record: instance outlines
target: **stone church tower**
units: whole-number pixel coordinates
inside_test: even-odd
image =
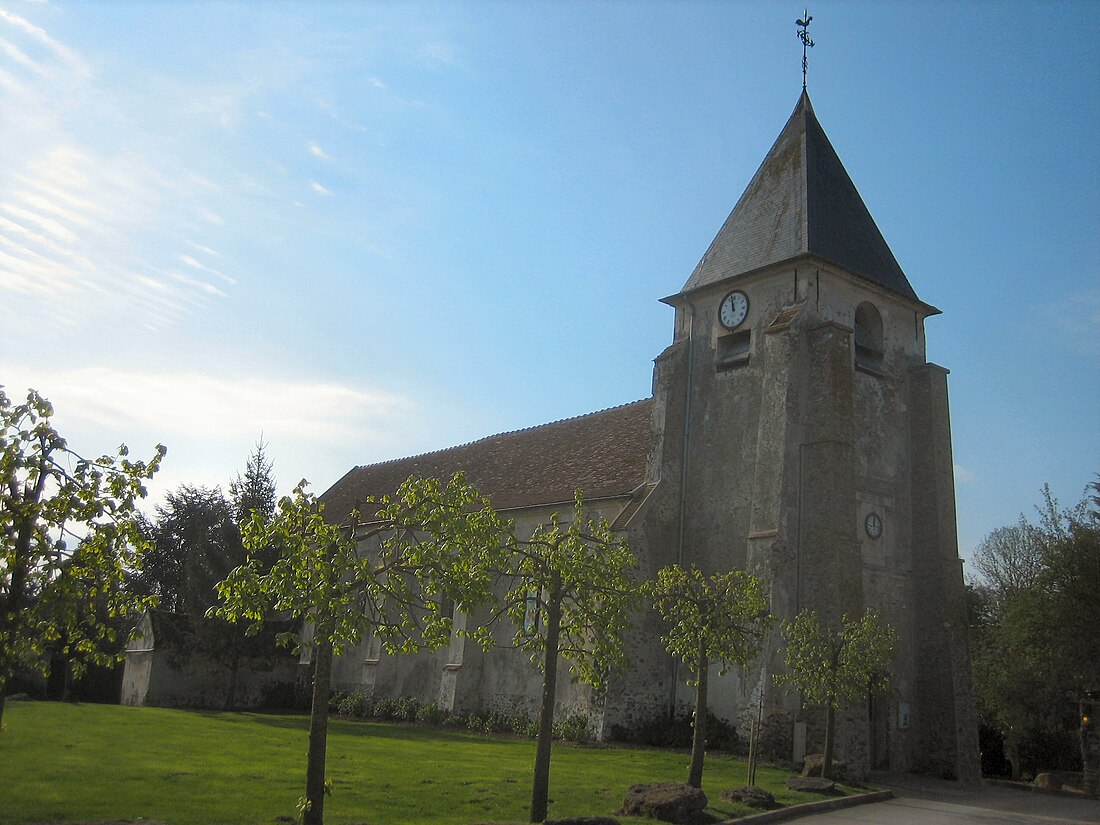
[[[803,91],[791,118],[681,292],[663,300],[675,308],[674,342],[655,362],[652,432],[660,433],[647,470],[654,493],[629,529],[631,544],[653,569],[674,561],[710,572],[741,567],[769,585],[773,614],[786,620],[807,607],[833,625],[872,606],[899,632],[895,693],[845,713],[838,734],[839,756],[857,769],[917,770],[976,780],[979,768],[961,567],[957,550],[946,370],[926,361],[924,319],[940,311],[918,298],[849,178]],[[777,632],[755,672],[717,681],[711,691],[718,716],[744,719],[761,701],[773,735],[795,752],[820,749],[820,720],[774,686],[770,677],[783,668]],[[675,671],[668,689],[675,706],[691,700]]]
[[[872,606],[899,632],[894,692],[840,714],[836,754],[858,774],[879,768],[978,779],[979,762],[961,566],[957,551],[946,370],[926,361],[924,320],[939,311],[918,298],[850,180],[803,91],[792,115],[728,219],[679,293],[663,300],[675,309],[673,344],[655,360],[652,398],[427,454],[354,468],[321,497],[331,518],[341,519],[366,497],[390,493],[409,475],[447,477],[459,470],[524,532],[571,507],[575,489],[629,541],[646,579],[666,564],[694,565],[707,572],[745,568],[768,584],[773,615],[786,620],[807,607],[832,624]],[[500,649],[483,653],[456,635],[449,649],[433,654],[388,657],[371,638],[333,664],[335,687],[394,697],[412,695],[455,711],[533,712],[542,681],[521,653]],[[631,668],[595,697],[560,674],[558,714],[585,713],[600,736],[691,706],[691,690],[659,641],[663,627],[652,610],[638,614],[629,640]],[[752,671],[712,679],[711,709],[739,725],[763,710],[767,755],[784,762],[821,749],[821,714],[772,684],[783,663],[778,629]],[[457,627],[480,618],[455,614]]]

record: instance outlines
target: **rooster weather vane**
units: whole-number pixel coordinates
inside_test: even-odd
[[[804,92],[807,87],[806,79],[807,75],[807,49],[814,47],[814,42],[808,35],[808,27],[813,18],[808,14],[808,10],[804,10],[803,18],[796,20],[796,24],[800,29],[797,34],[803,45],[802,69],[803,81],[802,87]]]

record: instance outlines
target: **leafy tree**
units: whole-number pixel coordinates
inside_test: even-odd
[[[822,624],[815,611],[803,610],[791,621],[782,623],[782,633],[786,644],[785,653],[786,673],[774,676],[777,684],[786,683],[801,691],[806,702],[825,707],[826,713],[823,776],[831,777],[833,747],[835,727],[835,712],[866,696],[869,690],[885,690],[889,683],[891,662],[897,638],[896,630],[892,626],[881,624],[877,612],[868,608],[860,619],[850,619],[846,614],[842,618],[840,628],[835,630]]]
[[[964,584],[966,604],[968,626],[973,629],[993,622],[996,612],[996,595],[989,586],[973,581],[968,581]]]
[[[1,725],[7,681],[21,668],[43,670],[47,645],[59,643],[63,655],[79,674],[84,661],[103,663],[118,660],[117,650],[104,650],[118,644],[116,630],[101,617],[134,614],[150,602],[123,587],[128,573],[139,566],[143,542],[136,524],[136,502],[147,494],[143,483],[155,474],[166,451],[160,444],[149,462],[130,461],[124,444],[115,454],[89,460],[72,451],[52,425],[53,405],[32,389],[24,403],[14,405],[0,389],[0,595],[0,721]]]
[[[438,648],[449,642],[453,617],[442,608],[449,600],[466,612],[493,600],[493,573],[508,527],[460,474],[448,481],[409,478],[392,498],[383,498],[366,526],[356,510],[343,525],[326,522],[323,506],[300,483],[291,496],[283,498],[270,522],[256,509],[244,530],[245,545],[252,553],[277,544],[284,554],[265,572],[255,557],[233,571],[218,587],[223,603],[211,613],[233,621],[245,621],[255,633],[265,618],[293,616],[312,629],[311,646],[314,678],[305,795],[301,803],[305,825],[321,825],[323,818],[329,691],[332,657],[373,631],[393,653]],[[281,642],[301,647],[303,639],[297,634],[282,634]]]
[[[184,485],[166,496],[165,504],[156,508],[157,519],[152,523],[144,522],[144,530],[150,544],[142,569],[134,578],[132,585],[136,592],[156,596],[162,609],[200,617],[217,601],[215,586],[245,559],[245,552],[232,508],[219,489]]]
[[[1007,586],[984,569],[978,586],[989,589],[1000,607],[976,633],[974,648],[975,678],[982,720],[1001,734],[1014,776],[1050,769],[1074,769],[1090,759],[1086,749],[1078,747],[1076,703],[1084,693],[1100,685],[1100,597],[1100,483],[1092,483],[1080,504],[1063,510],[1045,486],[1038,527],[1022,522],[1035,537],[1037,561],[1033,576],[1017,586]]]
[[[637,562],[627,547],[625,539],[615,536],[605,518],[588,516],[578,492],[572,520],[565,525],[555,513],[548,524],[538,526],[528,541],[510,540],[507,575],[510,583],[503,607],[517,627],[513,644],[530,654],[531,660],[543,672],[530,821],[543,822],[547,814],[550,762],[559,657],[568,660],[573,678],[598,688],[609,671],[626,663],[622,642],[629,623],[629,615],[640,599],[640,591],[630,575]],[[492,630],[487,626],[476,633],[484,642]]]
[[[737,570],[707,576],[697,569],[684,570],[676,564],[658,570],[657,579],[647,585],[646,592],[653,599],[654,607],[670,627],[663,638],[668,651],[685,662],[693,674],[692,682],[695,686],[694,730],[688,784],[701,788],[706,741],[706,723],[708,711],[708,676],[711,663],[719,663],[723,675],[733,666],[746,667],[759,652],[763,637],[772,623],[767,611],[767,597],[759,580],[743,571]]]
[[[975,551],[972,563],[973,568],[983,581],[982,586],[990,602],[989,607],[995,614],[1003,610],[1006,601],[1033,586],[1041,570],[1048,539],[1040,529],[1028,523],[1021,514],[1018,524],[996,529],[983,539]]]

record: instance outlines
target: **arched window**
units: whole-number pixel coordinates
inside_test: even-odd
[[[881,316],[876,307],[869,302],[863,302],[857,308],[855,314],[855,368],[878,376],[883,374],[884,349],[883,340],[883,326]]]

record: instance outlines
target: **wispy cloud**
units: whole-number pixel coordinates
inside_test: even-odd
[[[208,246],[196,243],[191,240],[186,243],[196,250],[210,257],[221,257],[220,253]]]
[[[340,443],[376,429],[379,436],[415,407],[409,400],[392,393],[359,389],[334,383],[293,381],[252,377],[221,377],[198,373],[148,373],[98,367],[83,369],[35,373],[33,380],[70,422],[82,422],[122,433],[136,429],[160,432],[165,440],[178,436],[236,439],[253,437],[262,430],[266,437],[309,442]],[[28,370],[0,364],[0,380],[7,384],[8,395],[20,396],[29,377]]]
[[[315,142],[310,142],[308,145],[310,155],[323,160],[331,160],[331,157]]]
[[[311,181],[310,188],[317,194],[323,196],[332,196],[332,191],[316,181]]]
[[[43,29],[33,24],[26,19],[0,8],[0,23],[4,24],[17,35],[22,35],[29,50],[36,48],[45,53],[45,59],[32,59],[14,44],[9,44],[11,50],[22,55],[18,61],[42,76],[59,76],[63,74],[72,74],[84,79],[92,78],[92,70],[79,54],[53,38]],[[60,66],[54,65],[51,57],[61,62]]]
[[[216,269],[206,265],[189,255],[184,254],[179,257],[181,262],[190,267],[204,273],[213,275],[221,279],[231,286],[237,283],[235,279]]]
[[[146,508],[155,506],[166,492],[183,484],[225,485],[242,467],[251,447],[261,435],[272,447],[281,486],[286,490],[303,475],[317,484],[318,493],[355,464],[403,453],[401,445],[426,430],[423,407],[397,393],[327,381],[298,381],[270,375],[215,375],[198,372],[157,372],[103,368],[48,370],[0,361],[0,383],[10,398],[22,399],[28,386],[41,391],[55,406],[54,423],[77,452],[99,455],[125,441],[137,457],[149,456],[156,442],[168,445],[168,460],[151,486]]]
[[[163,122],[132,119],[134,88],[112,88],[84,56],[26,18],[0,8],[0,82],[7,93],[0,94],[0,268],[0,294],[25,302],[19,307],[65,327],[94,324],[120,310],[133,313],[147,327],[156,328],[175,321],[211,300],[223,300],[236,279],[203,260],[217,255],[201,236],[225,226],[225,218],[209,204],[222,193],[216,181],[185,164]],[[245,91],[194,96],[209,103],[211,121],[217,121]],[[181,264],[193,273],[174,272]]]
[[[452,66],[459,65],[459,59],[458,50],[451,44],[445,42],[435,41],[424,44],[420,49],[420,56],[430,63],[434,63],[446,66]]]
[[[957,482],[970,483],[977,481],[977,474],[958,464],[954,464],[954,477]]]
[[[1045,316],[1060,332],[1069,348],[1079,353],[1089,355],[1100,354],[1100,290],[1087,290],[1071,294],[1045,308]]]

